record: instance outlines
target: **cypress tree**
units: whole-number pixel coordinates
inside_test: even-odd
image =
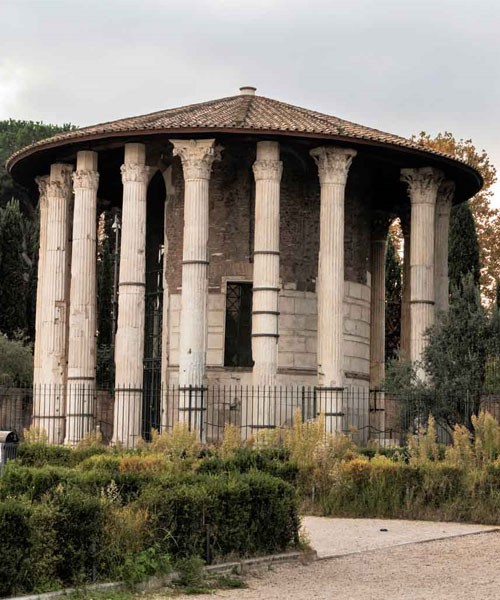
[[[386,363],[396,358],[400,345],[401,323],[401,306],[402,284],[402,265],[394,243],[393,236],[389,233],[387,241],[386,262],[385,260],[386,311],[385,315],[386,323],[385,351]]]
[[[469,204],[466,201],[452,208],[450,224],[449,247],[449,260],[448,258],[450,291],[461,286],[462,278],[472,273],[473,283],[479,287],[480,273],[479,243],[473,216]]]
[[[0,280],[2,284],[0,292],[0,330],[9,337],[14,337],[20,330],[25,336],[28,329],[27,309],[29,276],[31,269],[31,262],[28,254],[25,234],[26,226],[17,200],[10,200],[2,211],[1,220],[0,251],[1,256],[0,271]]]

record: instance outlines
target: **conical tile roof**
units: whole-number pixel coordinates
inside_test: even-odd
[[[370,145],[395,150],[399,149],[417,153],[421,157],[427,155],[444,158],[449,166],[462,170],[466,167],[469,182],[467,195],[471,195],[481,187],[481,177],[473,167],[446,154],[423,146],[412,140],[322,113],[254,94],[254,88],[242,88],[241,94],[186,106],[158,111],[144,115],[117,120],[61,133],[23,148],[11,156],[6,164],[9,171],[29,157],[38,156],[45,150],[110,138],[130,138],[153,134],[178,135],[188,134],[247,133],[255,135],[271,135],[307,138],[320,138],[326,141]]]

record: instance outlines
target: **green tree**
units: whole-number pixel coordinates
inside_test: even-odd
[[[396,358],[400,345],[401,317],[402,272],[401,260],[396,248],[394,241],[394,235],[390,232],[388,236],[385,266],[385,278],[386,310],[385,314],[386,322],[386,327],[385,350],[386,361],[390,361]]]
[[[473,412],[478,412],[485,378],[485,369],[492,333],[492,323],[487,312],[481,303],[480,293],[470,273],[462,279],[460,288],[453,288],[449,311],[439,315],[437,323],[428,331],[428,343],[423,354],[423,365],[429,378],[427,386],[431,390],[429,410],[436,418],[450,427],[457,422],[468,422],[469,415]]]
[[[11,340],[0,333],[0,386],[5,384],[22,386],[31,385],[33,377],[33,359],[31,347],[23,342],[23,340]]]
[[[0,207],[5,207],[7,203],[11,198],[15,198],[19,200],[22,210],[31,215],[33,214],[33,205],[31,199],[27,190],[15,182],[6,171],[5,163],[10,155],[23,147],[61,132],[75,129],[75,125],[65,124],[61,126],[36,122],[10,119],[0,121]]]
[[[1,212],[0,227],[0,253],[1,257],[0,268],[0,331],[12,338],[19,330],[25,335],[28,331],[28,314],[27,309],[29,282],[32,266],[32,262],[28,253],[26,231],[28,227],[17,200],[10,200]]]
[[[453,207],[451,215],[450,225],[449,246],[449,260],[448,258],[450,290],[459,287],[463,277],[470,273],[476,286],[479,286],[481,273],[480,266],[480,253],[478,239],[474,219],[470,208],[467,202],[465,202]]]

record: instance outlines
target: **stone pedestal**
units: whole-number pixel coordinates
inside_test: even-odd
[[[49,443],[61,444],[64,439],[65,401],[65,389],[67,370],[67,335],[69,299],[68,294],[68,284],[69,280],[68,263],[70,252],[70,226],[72,197],[71,174],[73,167],[65,164],[52,164],[46,190],[47,214],[46,238],[42,241],[46,248],[43,267],[45,273],[41,289],[41,299],[40,338],[43,344],[39,350],[39,384],[35,390],[33,425],[46,431]]]
[[[119,443],[127,447],[134,447],[141,436],[142,416],[145,309],[145,282],[146,208],[147,189],[152,169],[145,164],[146,150],[144,144],[130,143],[125,145],[124,163],[121,168],[123,187],[123,198],[119,281],[118,322],[115,345],[115,398],[113,444]]]
[[[74,202],[73,225],[73,243],[71,275],[68,359],[66,430],[65,444],[74,445],[86,434],[94,430],[96,357],[96,242],[97,230],[96,215],[97,193],[99,177],[97,170],[97,153],[89,151],[80,151],[77,155],[77,169],[73,176]]]
[[[343,388],[343,309],[344,287],[344,211],[345,189],[349,168],[356,153],[355,150],[332,147],[319,147],[311,151],[311,155],[317,163],[321,187],[320,228],[320,244],[317,288],[318,308],[318,386],[332,389],[331,402],[326,397],[324,389],[320,396],[320,411],[325,413],[328,430],[335,431],[342,430],[342,416],[339,401],[339,388]]]
[[[448,254],[449,234],[450,217],[455,185],[452,181],[447,180],[442,183],[438,191],[436,206],[435,229],[435,250],[434,254],[435,264],[435,291],[436,313],[447,311],[449,306]]]
[[[410,260],[411,276],[411,334],[410,357],[413,362],[419,362],[426,344],[425,333],[434,324],[435,306],[434,256],[435,218],[436,196],[443,177],[442,173],[434,168],[427,167],[418,169],[401,169],[401,179],[408,184],[408,189],[411,202],[411,256]],[[417,365],[417,371],[420,378],[425,380],[425,374],[422,368]]]
[[[260,388],[254,403],[252,413],[252,424],[254,428],[275,426],[275,396],[271,387],[276,385],[276,377],[278,365],[278,338],[280,257],[279,248],[280,216],[280,184],[282,173],[282,164],[279,158],[279,143],[265,141],[257,143],[257,159],[253,166],[255,181],[255,221],[254,244],[252,328],[252,353],[254,362],[252,384]]]
[[[173,153],[181,158],[185,182],[182,281],[182,293],[180,323],[179,358],[179,420],[188,424],[190,429],[203,432],[204,395],[203,391],[206,361],[207,333],[208,267],[209,199],[209,182],[212,164],[220,150],[215,148],[215,140],[170,140],[174,147]]]

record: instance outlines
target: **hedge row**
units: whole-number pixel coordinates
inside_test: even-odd
[[[378,457],[371,461],[360,458],[338,464],[324,481],[316,488],[313,508],[325,515],[348,517],[386,517],[410,519],[448,520],[500,524],[500,462],[492,463],[480,471],[439,462],[430,462],[426,464],[407,464]]]
[[[155,552],[175,558],[189,556],[206,556],[207,546],[214,557],[257,555],[277,552],[297,543],[299,523],[295,490],[289,483],[264,473],[207,475],[195,474],[160,477],[144,473],[127,473],[117,482],[106,473],[81,472],[65,467],[33,468],[12,463],[7,468],[1,482],[2,499],[0,503],[0,538],[2,542],[2,560],[0,564],[0,595],[36,591],[89,582],[95,579],[104,580],[121,576],[124,565],[134,565],[138,555],[153,548]]]

